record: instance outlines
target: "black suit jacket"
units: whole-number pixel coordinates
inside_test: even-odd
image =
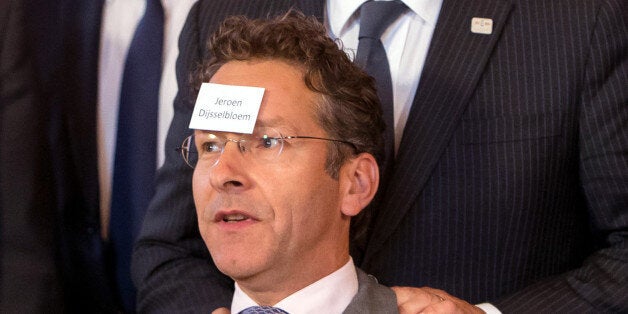
[[[628,57],[627,2],[559,1],[482,1],[467,3],[463,9],[456,9],[457,3],[445,1],[397,158],[394,177],[384,189],[385,197],[379,208],[362,267],[376,275],[384,284],[437,286],[473,302],[491,301],[506,312],[555,312],[628,311],[628,254],[625,230],[628,225],[628,125],[625,118],[628,114]],[[471,34],[467,26],[471,17],[491,17],[495,23],[492,36]]]
[[[625,1],[570,1],[444,0],[420,81],[390,179],[380,189],[381,199],[370,208],[374,213],[367,243],[354,243],[354,256],[359,266],[386,285],[433,286],[473,303],[490,301],[506,312],[613,312],[628,310],[628,183],[628,170],[627,5]],[[135,253],[134,278],[139,288],[139,308],[147,311],[158,309],[211,309],[229,304],[231,284],[215,269],[198,234],[191,192],[191,174],[175,152],[168,150],[165,166],[159,171],[157,192],[149,209]],[[254,17],[273,15],[292,6],[323,19],[323,1],[207,1],[200,1],[191,12],[180,39],[178,70],[180,91],[175,102],[175,114],[167,140],[167,147],[175,147],[191,132],[187,127],[195,95],[188,83],[189,74],[206,55],[205,42],[218,23],[228,14],[244,14]],[[487,35],[470,32],[471,21],[475,17],[493,19],[492,33]]]
[[[0,1],[0,313],[60,313],[63,307],[59,269],[55,259],[55,227],[54,208],[51,185],[48,149],[45,139],[47,133],[45,127],[48,110],[38,93],[38,87],[33,64],[33,56],[27,40],[28,33],[26,25],[27,16],[23,1],[16,0]]]
[[[56,243],[58,263],[62,268],[63,289],[67,313],[111,313],[116,311],[106,272],[105,245],[101,238],[98,182],[96,124],[98,59],[102,0],[64,0],[58,1],[32,0],[26,2],[28,7],[30,41],[35,52],[35,66],[42,95],[48,110],[48,127],[46,136],[50,146],[54,180]]]

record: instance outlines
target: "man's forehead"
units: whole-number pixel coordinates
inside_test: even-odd
[[[268,59],[255,59],[242,61],[230,61],[221,66],[211,79],[209,83],[225,86],[252,86],[264,89],[263,96],[255,123],[255,128],[266,127],[281,128],[283,133],[301,130],[300,126],[305,124],[309,127],[315,117],[315,103],[318,99],[317,95],[306,86],[303,76],[303,71],[299,67],[282,60]],[[231,129],[222,129],[210,129],[216,131],[228,131],[236,133],[246,133],[241,130],[237,132]],[[253,131],[252,127],[249,132]]]

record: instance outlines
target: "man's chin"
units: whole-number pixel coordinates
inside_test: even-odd
[[[250,279],[255,276],[257,267],[249,260],[244,260],[241,258],[238,259],[234,258],[227,258],[223,256],[215,259],[213,255],[212,256],[215,264],[219,271],[237,281],[245,281]]]

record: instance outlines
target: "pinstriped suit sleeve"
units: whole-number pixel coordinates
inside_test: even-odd
[[[586,199],[591,228],[597,237],[591,240],[599,247],[605,247],[590,255],[579,268],[552,279],[543,281],[495,303],[504,313],[533,312],[569,312],[574,313],[597,312],[624,312],[628,310],[628,6],[626,1],[607,1],[598,12],[590,12],[597,15],[596,24],[591,34],[588,50],[583,52],[588,55],[588,62],[579,101],[579,173],[582,188]]]
[[[397,158],[394,176],[389,182],[372,227],[363,262],[358,265],[386,285],[432,286],[473,303],[490,302],[506,313],[545,313],[626,312],[628,308],[628,216],[628,99],[626,54],[628,50],[626,16],[628,2],[620,0],[512,0],[452,1],[444,0],[414,103],[410,112]],[[494,22],[493,36],[477,36],[469,32],[468,23],[474,17],[491,17]]]

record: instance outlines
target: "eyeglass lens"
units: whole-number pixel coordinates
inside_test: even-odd
[[[215,166],[226,148],[227,143],[231,142],[236,145],[240,151],[247,157],[255,161],[266,162],[272,161],[278,157],[283,148],[284,139],[280,133],[272,129],[268,129],[249,135],[245,135],[237,139],[229,138],[218,132],[210,133],[200,133],[187,137],[183,142],[181,148],[182,157],[189,166],[193,168],[201,167],[208,168]]]

